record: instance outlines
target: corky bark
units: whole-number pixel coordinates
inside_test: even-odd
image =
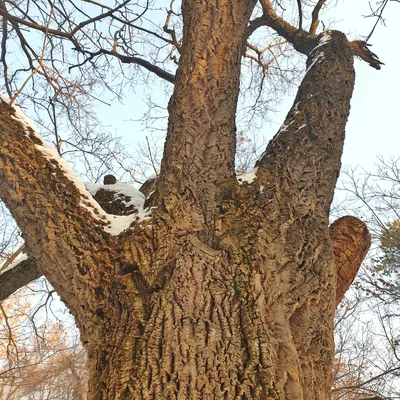
[[[159,188],[163,206],[177,221],[181,220],[182,226],[178,228],[183,233],[202,231],[208,236],[209,227],[213,225],[217,189],[220,183],[233,176],[236,139],[235,118],[239,87],[241,57],[245,48],[245,30],[256,1],[203,0],[201,1],[183,1],[182,6],[182,14],[184,25],[183,42],[178,70],[175,79],[174,92],[169,103],[169,123],[162,164]],[[193,216],[189,219],[182,217],[188,214]]]
[[[184,39],[179,69],[175,81],[175,90],[169,105],[170,119],[162,167],[153,204],[159,205],[150,221],[136,221],[131,230],[114,237],[104,231],[101,221],[83,205],[88,202],[55,162],[43,156],[39,139],[13,118],[13,110],[4,103],[0,103],[0,194],[22,230],[29,254],[56,289],[77,320],[89,358],[89,399],[290,399],[325,400],[329,398],[333,349],[332,329],[336,298],[336,279],[335,256],[340,259],[340,245],[334,252],[328,226],[328,214],[338,173],[354,78],[352,54],[345,36],[339,32],[330,32],[328,40],[312,37],[309,46],[319,45],[309,52],[308,70],[284,125],[268,146],[258,166],[257,178],[253,183],[240,186],[234,177],[235,115],[239,85],[240,61],[247,25],[254,3],[238,0],[183,1]]]
[[[354,217],[346,216],[335,221],[330,227],[330,235],[332,240],[337,272],[337,282],[336,301],[338,305],[354,280],[361,264],[367,253],[371,244],[371,236],[365,224],[361,221]]]

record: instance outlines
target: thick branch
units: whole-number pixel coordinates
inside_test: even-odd
[[[268,26],[277,32],[281,36],[287,40],[293,45],[295,49],[304,54],[308,55],[316,44],[315,37],[302,29],[297,29],[276,14],[269,0],[260,0],[264,13],[260,20],[258,19],[253,22],[252,30],[264,20],[265,21],[264,25]]]
[[[314,8],[312,14],[312,20],[309,32],[310,32],[311,35],[315,35],[317,29],[319,24],[319,12],[326,0],[319,0],[315,7]]]
[[[335,257],[335,262],[337,270],[337,286],[336,301],[338,305],[353,281],[369,249],[371,242],[371,236],[365,223],[354,217],[350,216],[345,216],[335,221],[330,227],[330,234],[333,244],[333,250]]]
[[[42,276],[42,272],[38,270],[36,261],[31,258],[20,262],[15,266],[3,273],[0,272],[0,301],[5,299],[17,290],[28,284],[32,281]],[[97,191],[94,197],[101,207],[110,214],[115,215],[129,215],[135,213],[135,209],[130,203],[129,196],[124,195],[124,201],[121,201],[121,196],[118,196],[118,192],[114,193],[107,185],[107,190],[100,188]],[[155,180],[153,179],[144,184],[141,190],[147,196],[151,190],[154,190]],[[24,245],[20,247],[24,249]]]
[[[19,264],[5,272],[0,274],[0,301],[4,300],[17,290],[28,284],[32,281],[43,275],[37,268],[36,262],[32,259],[22,260]]]
[[[307,62],[308,68],[293,105],[277,135],[272,139],[259,163],[258,175],[261,179],[261,184],[266,186],[265,190],[277,191],[282,198],[286,198],[288,203],[282,206],[281,215],[303,215],[302,219],[309,215],[321,215],[328,221],[328,215],[340,166],[340,162],[343,146],[345,128],[350,108],[350,101],[354,85],[353,57],[345,35],[339,32],[333,31],[320,36],[319,46],[312,52]]]
[[[177,223],[189,220],[182,217],[181,212],[192,213],[192,219],[187,226],[179,228],[186,232],[206,230],[208,223],[212,224],[217,188],[221,182],[232,176],[234,172],[235,144],[236,138],[235,116],[239,91],[240,60],[245,48],[245,32],[249,18],[255,5],[255,0],[247,2],[236,0],[211,1],[205,2],[184,2],[182,9],[184,23],[183,42],[179,67],[176,75],[174,93],[169,103],[169,124],[160,175],[160,197],[164,198],[163,203],[171,214],[171,209],[176,206],[179,210],[175,209]],[[223,8],[228,13],[220,19],[220,12]]]
[[[0,102],[0,195],[22,231],[28,254],[37,264],[37,269],[46,276],[77,319],[84,334],[87,329],[96,329],[96,317],[99,307],[109,308],[107,290],[100,294],[95,289],[108,284],[111,272],[117,273],[118,269],[106,267],[104,259],[118,263],[118,247],[114,238],[103,230],[105,223],[101,218],[101,210],[80,185],[82,185],[72,174],[68,168],[36,134],[15,110],[2,100]],[[99,271],[99,265],[104,265],[105,271]],[[97,246],[94,252],[93,243]]]

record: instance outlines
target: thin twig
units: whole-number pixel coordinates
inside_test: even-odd
[[[158,172],[156,167],[154,163],[154,161],[151,150],[148,138],[148,136],[146,136],[146,138],[149,154],[150,160],[154,171],[157,178],[158,178]]]
[[[300,31],[302,28],[303,17],[302,6],[301,0],[297,0],[298,9],[299,17],[299,25],[298,27]]]
[[[384,0],[383,4],[382,4],[378,10],[380,9],[379,15],[376,14],[376,11],[373,11],[373,14],[368,17],[372,17],[371,16],[377,17],[377,19],[371,31],[367,37],[365,41],[365,43],[369,43],[368,42],[375,30],[379,21],[383,20],[382,16],[385,8],[389,1],[390,0]]]

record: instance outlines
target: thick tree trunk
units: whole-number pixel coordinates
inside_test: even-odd
[[[175,226],[184,233],[201,232],[206,236],[213,227],[217,189],[221,182],[232,177],[234,170],[236,135],[235,117],[239,88],[241,57],[245,48],[245,30],[256,1],[223,0],[191,1],[182,1],[182,13],[184,25],[183,43],[179,65],[175,80],[174,92],[169,103],[169,123],[161,171],[161,180],[159,191],[163,206],[173,217],[177,225],[179,220],[182,227]],[[187,219],[188,210],[192,217]]]
[[[333,32],[311,42],[319,45],[310,53],[307,72],[289,116],[260,161],[255,182],[240,186],[234,176],[235,112],[239,87],[240,61],[247,24],[255,2],[237,0],[187,1],[183,1],[184,41],[174,94],[169,104],[170,120],[157,197],[159,206],[149,221],[135,221],[133,229],[115,237],[105,232],[95,207],[68,177],[59,161],[47,156],[40,139],[12,118],[14,111],[2,102],[0,106],[0,193],[22,230],[30,256],[54,286],[77,320],[89,357],[89,399],[288,399],[327,400],[329,396],[333,350],[332,330],[336,296],[336,271],[333,248],[328,226],[328,212],[339,170],[345,128],[354,81],[351,52],[344,34]]]
[[[345,36],[333,31],[311,55],[308,63],[310,67],[283,128],[270,144],[259,166],[259,180],[250,185],[239,186],[235,180],[222,182],[219,188],[219,198],[214,211],[213,243],[197,235],[192,213],[182,213],[184,208],[196,203],[191,196],[180,198],[176,207],[170,202],[167,213],[162,209],[153,220],[151,245],[154,250],[146,268],[142,269],[149,292],[138,331],[137,315],[134,319],[128,311],[112,316],[100,335],[104,345],[99,353],[99,342],[88,342],[92,368],[92,396],[100,398],[175,398],[329,399],[330,371],[333,353],[332,324],[336,300],[336,271],[328,225],[328,211],[340,165],[340,159],[354,78],[351,55]]]

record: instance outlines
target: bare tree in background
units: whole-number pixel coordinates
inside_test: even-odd
[[[396,336],[398,331],[393,324],[393,320],[385,317],[387,311],[379,298],[374,296],[369,296],[363,290],[352,290],[349,296],[338,307],[335,322],[335,358],[333,370],[333,383],[331,395],[331,400],[359,400],[375,398],[380,399],[394,399],[399,397],[399,383],[400,361]]]
[[[38,281],[19,291],[0,304],[0,326],[1,330],[0,345],[0,398],[6,400],[35,399],[59,400],[86,399],[86,390],[85,353],[79,342],[77,332],[56,317],[50,311],[54,293],[45,282]]]
[[[319,12],[326,3],[285,2],[297,10],[296,19],[282,9],[282,3],[214,0],[172,2],[166,16],[156,2],[123,2],[111,7],[87,0],[79,8],[72,2],[2,2],[3,42],[1,58],[10,102],[0,103],[0,195],[21,229],[29,259],[45,275],[75,317],[88,357],[89,399],[186,398],[329,399],[333,358],[333,321],[335,308],[353,279],[368,248],[370,237],[364,223],[353,217],[343,217],[328,228],[328,215],[340,166],[345,129],[354,83],[353,46],[340,31],[318,32]],[[68,111],[79,111],[80,97],[93,96],[98,84],[119,94],[126,81],[133,85],[143,79],[142,70],[172,84],[167,135],[158,177],[145,205],[152,213],[148,220],[132,219],[131,228],[118,235],[109,234],[110,216],[104,215],[63,163],[19,117],[12,105],[18,99],[29,101],[28,86],[49,92]],[[242,58],[258,62],[264,74],[256,84],[263,83],[281,56],[275,49],[286,45],[307,57],[307,70],[284,124],[258,161],[253,179],[241,177],[242,186],[235,177],[236,119]],[[21,67],[10,64],[7,57],[13,43],[26,56]],[[256,46],[259,29],[269,29],[264,53]],[[119,77],[117,90],[107,82],[110,77]],[[73,47],[73,54],[65,52],[65,44]],[[36,85],[36,78],[42,79],[42,87]],[[173,26],[174,18],[183,21]]]

